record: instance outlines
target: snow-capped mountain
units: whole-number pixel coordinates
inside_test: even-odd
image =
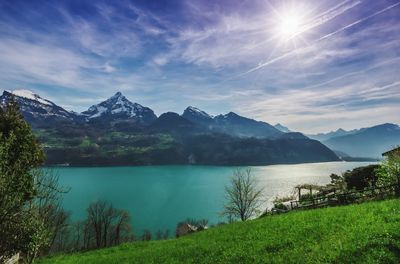
[[[13,91],[4,91],[0,99],[0,105],[4,106],[7,102],[13,99],[19,104],[22,114],[29,123],[34,126],[49,126],[56,122],[56,123],[63,122],[78,122],[83,120],[82,116],[72,111],[68,111],[61,107],[48,100],[43,98],[31,91],[27,90],[15,90]]]
[[[99,104],[91,106],[88,110],[81,113],[88,118],[87,119],[91,121],[98,120],[104,121],[121,120],[125,120],[134,121],[141,124],[148,124],[152,122],[157,119],[157,118],[153,111],[149,108],[141,105],[137,103],[133,103],[126,98],[121,92],[117,92],[115,95],[104,101]]]
[[[214,116],[210,115],[204,111],[192,106],[188,106],[184,111],[182,115],[184,118],[196,124],[206,125],[207,126],[212,124]]]

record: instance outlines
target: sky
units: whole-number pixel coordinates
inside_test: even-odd
[[[0,90],[28,89],[68,109],[80,112],[120,91],[130,100],[152,108],[157,115],[169,111],[180,113],[188,106],[194,106],[214,115],[232,111],[244,116],[273,124],[281,123],[293,130],[309,133],[330,131],[338,128],[353,129],[389,122],[400,124],[400,0],[342,0],[334,1],[312,0],[297,1],[267,0],[177,0],[65,1],[0,0]]]

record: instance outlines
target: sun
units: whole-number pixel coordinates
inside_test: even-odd
[[[277,12],[277,16],[275,18],[275,32],[278,37],[282,39],[287,40],[292,39],[298,36],[305,31],[306,24],[305,18],[305,14],[300,7],[297,8],[293,7],[284,9],[279,12]]]
[[[286,38],[291,38],[295,36],[299,33],[301,32],[302,21],[300,16],[296,14],[292,14],[290,15],[284,16],[282,17],[280,22],[279,29],[278,29],[281,35]]]

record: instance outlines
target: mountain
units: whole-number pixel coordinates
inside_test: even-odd
[[[117,92],[117,93],[108,99],[104,101],[99,104],[91,106],[88,110],[81,113],[90,121],[99,121],[103,122],[116,121],[132,121],[136,123],[146,125],[151,123],[157,119],[157,117],[151,109],[143,106],[137,103],[133,103],[126,98],[121,92]]]
[[[334,152],[316,140],[312,140],[299,133],[283,133],[267,123],[243,117],[232,112],[214,117],[195,107],[188,107],[182,115],[170,112],[164,113],[157,118],[152,110],[137,103],[132,103],[119,92],[105,101],[91,107],[81,114],[68,111],[48,100],[32,92],[24,90],[19,90],[12,92],[5,91],[0,98],[1,105],[14,98],[20,106],[22,114],[31,125],[39,140],[43,145],[47,157],[46,165],[69,164],[73,166],[141,165],[158,164],[197,164],[220,165],[246,165],[330,161],[339,160]]]
[[[0,105],[3,106],[9,101],[13,99],[19,104],[22,114],[27,121],[34,127],[46,127],[61,123],[82,122],[84,121],[84,117],[77,113],[70,111],[68,111],[61,107],[48,100],[43,98],[29,90],[15,90],[13,91],[4,91],[0,99]]]
[[[299,132],[288,132],[283,134],[278,137],[280,139],[309,139],[308,137],[303,134]]]
[[[278,130],[271,125],[265,122],[259,121],[240,116],[233,112],[229,112],[228,114],[216,116],[214,119],[217,129],[224,133],[226,133],[234,136],[245,137],[270,138],[278,136],[282,134],[282,132]]]
[[[220,133],[224,133],[232,136],[243,137],[270,138],[278,137],[284,133],[282,132],[266,122],[258,121],[244,117],[232,112],[224,115],[218,115],[214,117],[199,109],[191,106],[186,108],[182,115],[185,118],[190,121],[211,131]]]
[[[340,136],[333,137],[323,141],[324,144],[333,150],[343,152],[353,157],[364,157],[377,158],[381,157],[381,154],[395,146],[400,145],[400,128],[397,124],[384,123],[386,124],[377,125],[372,127],[364,128]]]
[[[173,112],[166,112],[168,113],[164,113],[157,118],[149,127],[152,132],[187,132],[192,131],[196,129],[196,125],[178,114]]]
[[[279,123],[278,122],[275,126],[274,124],[274,127],[282,132],[286,133],[293,132],[288,128],[286,127]]]
[[[325,141],[331,138],[348,135],[350,135],[358,132],[358,130],[356,129],[348,131],[345,130],[341,128],[340,128],[335,131],[333,131],[326,133],[311,134],[307,135],[310,138],[320,141]]]
[[[182,143],[182,151],[175,151],[178,153],[182,153],[186,159],[186,163],[196,164],[219,165],[258,165],[279,164],[336,161],[340,160],[335,153],[318,141],[307,138],[282,138],[274,139],[247,137],[234,137],[223,134],[199,134],[188,137],[184,137]]]
[[[195,107],[189,106],[184,111],[182,115],[182,117],[190,121],[195,124],[203,125],[208,127],[212,125],[214,121],[214,117],[199,109]]]

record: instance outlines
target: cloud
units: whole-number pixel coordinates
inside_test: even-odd
[[[181,10],[159,9],[146,2],[141,5],[126,0],[116,3],[103,1],[87,4],[83,10],[76,10],[62,3],[41,5],[39,12],[26,3],[13,12],[2,11],[0,22],[0,85],[8,90],[20,86],[37,90],[57,103],[78,110],[82,110],[120,90],[133,100],[151,107],[160,113],[166,111],[180,111],[187,105],[194,105],[216,114],[233,110],[241,114],[271,122],[278,122],[303,130],[333,129],[340,125],[349,127],[361,124],[380,122],[379,112],[393,122],[398,121],[399,90],[398,81],[400,27],[396,12],[400,6],[389,2],[346,0],[340,2],[324,1],[291,2],[302,6],[305,19],[301,34],[285,42],[276,34],[277,19],[270,7],[282,12],[278,5],[283,1],[233,1],[223,2],[187,1],[175,6]],[[367,117],[372,108],[375,112]],[[20,12],[20,17],[11,15]]]
[[[114,67],[110,65],[111,64],[107,62],[104,66],[103,69],[104,72],[109,73],[115,72],[117,69]]]

